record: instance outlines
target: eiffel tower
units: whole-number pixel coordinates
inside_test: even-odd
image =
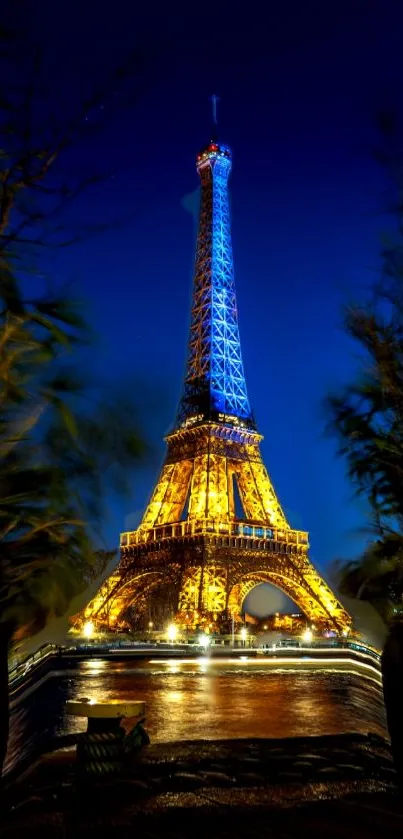
[[[169,599],[178,626],[196,628],[241,615],[244,598],[258,583],[267,582],[275,585],[293,600],[309,621],[317,627],[343,632],[351,627],[351,619],[308,558],[308,533],[291,529],[262,460],[259,446],[261,441],[249,403],[241,351],[235,290],[229,206],[228,183],[232,160],[231,149],[214,136],[197,156],[197,169],[201,183],[201,197],[197,239],[188,359],[182,397],[173,430],[166,437],[167,451],[161,473],[138,529],[121,535],[121,556],[116,571],[106,581],[80,617],[100,627],[116,628],[125,624],[125,614],[129,608],[146,624],[157,598]],[[238,506],[242,506],[243,516],[238,515]]]

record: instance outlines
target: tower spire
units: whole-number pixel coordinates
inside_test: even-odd
[[[210,98],[212,105],[212,121],[211,138],[211,142],[216,143],[218,142],[218,125],[217,110],[218,102],[220,101],[220,97],[214,94]]]
[[[222,143],[213,140],[197,155],[197,168],[201,182],[201,197],[195,262],[193,296],[187,367],[183,394],[177,418],[177,427],[203,421],[217,421],[227,424],[242,424],[250,428],[255,427],[248,398],[241,351],[234,278],[228,188],[228,179],[231,169],[231,149]],[[213,120],[217,120],[217,97],[213,96]]]

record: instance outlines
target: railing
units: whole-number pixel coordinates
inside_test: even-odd
[[[120,543],[122,547],[167,539],[190,537],[200,535],[212,535],[243,537],[261,540],[268,540],[290,544],[303,545],[308,545],[308,532],[284,529],[283,530],[242,522],[221,522],[210,520],[199,520],[197,521],[186,521],[167,524],[152,528],[122,533]]]
[[[9,680],[10,684],[20,678],[24,678],[34,665],[41,663],[46,659],[54,655],[57,650],[57,646],[51,643],[46,643],[33,653],[25,657],[21,657],[16,654],[11,655],[9,659],[8,666]]]

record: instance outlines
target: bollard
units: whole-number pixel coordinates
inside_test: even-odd
[[[86,699],[66,702],[68,714],[87,717],[88,721],[87,731],[80,736],[77,746],[76,757],[76,767],[77,779],[81,782],[89,782],[105,776],[109,777],[121,774],[131,757],[135,753],[144,745],[150,743],[149,738],[143,726],[145,721],[145,703],[139,702],[122,703],[117,701],[99,703]],[[131,726],[127,732],[124,727]]]

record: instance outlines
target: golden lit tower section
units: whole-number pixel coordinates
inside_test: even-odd
[[[121,535],[121,560],[113,576],[106,581],[80,618],[111,627],[123,625],[129,607],[143,623],[168,591],[178,622],[188,626],[203,626],[224,616],[241,614],[243,598],[259,582],[270,582],[284,591],[316,625],[343,631],[350,627],[351,619],[308,558],[308,533],[292,530],[287,521],[261,457],[260,448],[261,436],[257,431],[248,396],[241,351],[234,277],[228,187],[232,159],[231,150],[214,136],[196,157],[201,189],[188,354],[183,391],[174,428],[167,438],[167,454],[158,480],[138,529]]]

